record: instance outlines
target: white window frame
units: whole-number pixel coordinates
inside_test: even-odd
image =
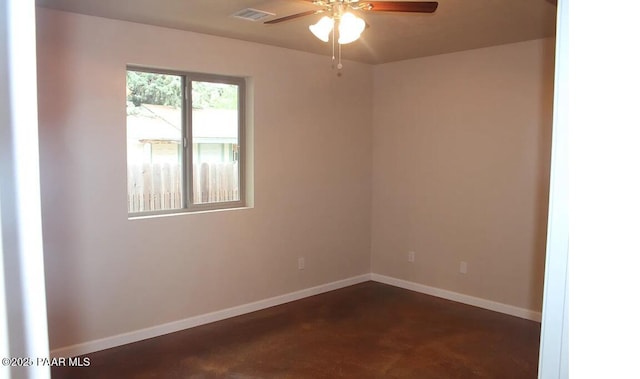
[[[246,148],[246,80],[242,77],[198,73],[176,70],[159,69],[142,66],[126,65],[126,72],[133,71],[177,76],[181,76],[182,102],[182,136],[181,155],[182,177],[182,208],[135,212],[128,212],[130,218],[159,215],[176,214],[191,212],[240,208],[246,207]],[[238,185],[239,199],[234,201],[202,203],[194,203],[193,184],[193,170],[192,107],[191,90],[193,81],[200,82],[209,82],[234,85],[238,86]]]

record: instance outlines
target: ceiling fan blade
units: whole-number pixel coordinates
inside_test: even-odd
[[[302,17],[316,14],[324,12],[324,10],[310,10],[308,11],[307,11],[291,15],[271,20],[264,22],[264,24],[274,24],[287,21],[298,18]]]
[[[415,2],[411,1],[366,1],[364,9],[370,11],[393,12],[406,12],[429,13],[434,13],[438,6],[438,2],[426,1],[419,1]]]

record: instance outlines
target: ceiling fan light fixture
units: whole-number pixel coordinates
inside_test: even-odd
[[[319,39],[324,42],[329,42],[329,35],[332,30],[334,26],[334,19],[330,18],[331,17],[323,16],[317,23],[313,25],[309,26],[309,30]]]
[[[347,44],[353,42],[358,39],[365,28],[365,22],[361,18],[357,17],[351,13],[347,12],[342,15],[340,19],[339,28],[339,37],[338,44]]]

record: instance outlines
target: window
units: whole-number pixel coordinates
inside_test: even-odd
[[[242,150],[244,134],[244,106],[245,82],[243,78],[188,73],[129,67],[127,71],[127,150],[128,206],[129,214],[139,215],[171,213],[198,210],[244,207],[244,155]]]

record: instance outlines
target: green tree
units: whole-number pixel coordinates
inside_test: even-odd
[[[193,96],[192,103],[193,108],[200,109],[208,108],[223,109],[236,109],[238,96],[236,85],[230,85],[221,83],[217,83],[194,81],[192,84],[192,92]]]
[[[181,106],[182,91],[181,78],[180,76],[161,74],[133,71],[127,71],[127,100],[132,102],[136,106],[143,104],[149,104],[164,105],[176,107]]]
[[[182,102],[182,80],[181,76],[134,71],[127,71],[127,101],[132,103],[136,108],[142,104],[147,104],[162,105],[176,107],[180,107]],[[198,109],[210,108],[223,109],[236,109],[238,102],[238,95],[237,86],[219,83],[192,81],[192,107]]]

